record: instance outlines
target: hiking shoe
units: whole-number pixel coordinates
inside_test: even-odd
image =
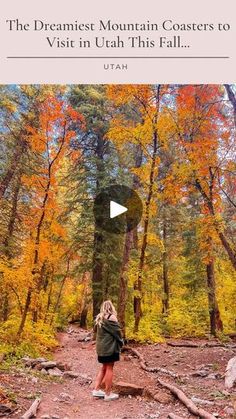
[[[92,392],[92,396],[95,397],[104,398],[105,394],[105,392],[101,390],[93,390]]]
[[[119,397],[119,395],[114,393],[110,393],[109,395],[105,395],[104,400],[106,401],[110,401],[117,400]]]

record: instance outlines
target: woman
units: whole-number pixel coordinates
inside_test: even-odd
[[[121,332],[119,324],[118,324],[116,311],[111,301],[109,300],[102,304],[100,312],[96,318],[95,322],[97,331],[96,338],[96,347],[99,363],[103,364],[102,367],[97,376],[94,389],[92,393],[93,397],[99,397],[104,398],[105,401],[109,401],[118,399],[119,395],[111,392],[113,376],[113,371],[114,363],[120,359],[120,353],[123,342],[121,336]],[[101,383],[105,383],[105,393],[101,388]]]

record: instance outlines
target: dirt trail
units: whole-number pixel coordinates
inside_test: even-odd
[[[61,418],[68,418],[72,419],[81,418],[87,419],[112,418],[126,419],[131,418],[168,418],[168,412],[173,411],[173,408],[163,407],[158,403],[154,401],[139,397],[122,397],[118,400],[113,402],[106,402],[91,397],[91,391],[92,385],[81,383],[79,379],[67,379],[62,383],[54,383],[43,392],[43,399],[38,414],[38,418],[46,414],[50,415],[57,414]],[[61,347],[55,354],[55,360],[60,361],[67,362],[72,365],[72,370],[78,372],[94,379],[98,370],[99,366],[96,359],[95,346],[90,342],[78,342],[78,333],[69,334],[63,333],[60,338],[61,343]],[[126,356],[122,356],[122,360],[115,365],[114,381],[123,381],[151,388],[155,388],[155,380],[153,376],[148,377],[146,373],[140,369],[136,360],[132,360]],[[70,395],[71,400],[67,402],[62,402],[52,401],[57,399],[62,392]]]
[[[121,362],[116,364],[114,381],[123,381],[143,386],[155,392],[160,392],[160,396],[165,402],[161,403],[141,397],[122,397],[117,401],[109,403],[91,398],[91,385],[84,383],[77,379],[68,379],[61,383],[51,385],[43,394],[43,400],[39,412],[39,418],[45,414],[52,415],[56,413],[61,418],[82,418],[86,419],[91,418],[115,418],[124,419],[135,418],[139,419],[158,418],[167,419],[170,412],[174,413],[184,418],[194,418],[183,405],[169,395],[164,390],[157,387],[156,375],[147,373],[140,369],[137,359],[123,354]],[[225,409],[231,404],[231,395],[224,394],[223,374],[225,366],[229,358],[233,355],[233,351],[222,348],[171,348],[166,345],[148,345],[139,347],[139,351],[143,353],[150,366],[163,366],[178,374],[190,374],[197,371],[202,372],[208,368],[208,377],[198,376],[190,377],[178,384],[190,396],[194,396],[200,399],[209,401],[209,405],[205,406],[207,410],[223,418],[230,416]],[[94,378],[99,367],[96,358],[95,348],[92,342],[78,342],[79,330],[75,328],[71,334],[65,333],[60,336],[61,346],[55,354],[55,360],[72,363],[72,370],[89,377]],[[70,395],[71,400],[67,402],[52,401],[57,399],[62,392]],[[162,376],[166,380],[174,381],[166,376]]]
[[[91,393],[92,386],[90,380],[95,377],[99,367],[97,362],[94,343],[90,342],[79,341],[84,332],[80,328],[73,327],[69,332],[61,333],[59,337],[60,345],[54,354],[54,360],[69,364],[71,370],[80,375],[76,378],[56,378],[50,379],[40,373],[23,369],[0,374],[1,383],[7,392],[12,392],[17,400],[18,410],[10,417],[19,419],[37,396],[41,395],[42,401],[37,413],[37,419],[75,419],[79,418],[90,419],[132,419],[167,419],[170,412],[174,413],[182,418],[194,418],[185,407],[165,390],[157,386],[157,374],[148,373],[140,369],[138,359],[127,354],[122,355],[122,359],[115,367],[115,381],[123,381],[139,385],[159,394],[161,403],[144,397],[120,397],[118,401],[110,402],[92,398]],[[235,418],[231,413],[236,402],[236,394],[233,390],[229,393],[224,390],[224,370],[229,359],[234,355],[235,349],[221,347],[205,348],[189,348],[169,347],[166,343],[156,345],[136,345],[138,350],[144,357],[150,367],[163,367],[179,375],[179,379],[175,380],[171,377],[158,373],[158,377],[177,385],[190,397],[207,402],[204,408],[219,418]],[[195,340],[193,342],[201,344],[204,342]]]

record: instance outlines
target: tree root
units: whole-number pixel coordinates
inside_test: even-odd
[[[169,390],[186,406],[190,413],[191,413],[204,419],[213,419],[216,417],[214,416],[203,409],[198,407],[186,396],[184,392],[175,386],[171,384],[165,382],[159,379],[158,378],[158,383]]]
[[[172,347],[195,348],[208,348],[223,347],[229,349],[234,349],[236,346],[236,345],[228,345],[221,343],[208,343],[200,344],[192,342],[187,342],[183,343],[179,342],[170,342],[166,341],[167,345]]]
[[[33,417],[36,417],[37,410],[41,401],[41,399],[37,398],[39,399],[36,399],[30,407],[24,414],[21,418],[22,419],[29,419]]]
[[[179,376],[179,375],[175,373],[164,368],[158,367],[154,367],[154,368],[146,366],[146,362],[144,358],[140,352],[128,346],[124,346],[122,349],[122,352],[130,352],[138,358],[140,363],[140,367],[144,370],[148,372],[155,373],[160,372],[164,374],[168,375],[174,378],[178,378]]]
[[[175,386],[158,379],[158,382],[161,386],[166,388],[180,400],[187,408],[189,412],[204,419],[214,419],[215,417],[203,409],[198,407],[186,396],[184,392]],[[177,379],[178,375],[168,370],[161,368],[151,368],[146,365],[146,362],[143,356],[139,351],[128,346],[124,346],[121,351],[127,351],[138,357],[139,362],[142,369],[148,372],[160,372],[171,376]],[[172,419],[178,419],[178,417],[172,415]],[[155,394],[153,397],[155,398]]]

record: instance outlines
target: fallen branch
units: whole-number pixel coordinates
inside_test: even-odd
[[[236,346],[234,345],[228,345],[221,343],[204,343],[200,344],[192,342],[184,342],[186,343],[180,342],[170,342],[166,341],[167,345],[172,347],[197,348],[210,348],[221,347],[229,349],[234,349]]]
[[[164,368],[158,367],[148,367],[146,364],[146,362],[142,354],[138,351],[128,346],[124,346],[122,349],[122,352],[126,352],[124,351],[130,352],[137,357],[140,363],[140,367],[144,370],[148,372],[155,373],[160,372],[164,374],[168,375],[174,378],[178,378],[179,376],[179,375],[175,373]]]
[[[171,419],[183,419],[183,418],[173,413],[169,413],[168,418]]]
[[[169,390],[186,406],[190,413],[194,414],[194,415],[204,419],[215,419],[215,416],[214,416],[203,409],[199,407],[196,406],[193,402],[193,401],[188,398],[183,391],[171,384],[165,382],[159,379],[158,378],[158,383]]]
[[[167,342],[167,345],[173,347],[177,347],[196,348],[213,347],[225,347],[226,345],[218,343],[211,343],[213,344],[208,343],[200,344],[192,342],[185,342],[187,343],[179,342]]]
[[[36,399],[30,407],[21,418],[22,419],[29,419],[33,417],[36,417],[37,410],[41,401],[41,399]]]

